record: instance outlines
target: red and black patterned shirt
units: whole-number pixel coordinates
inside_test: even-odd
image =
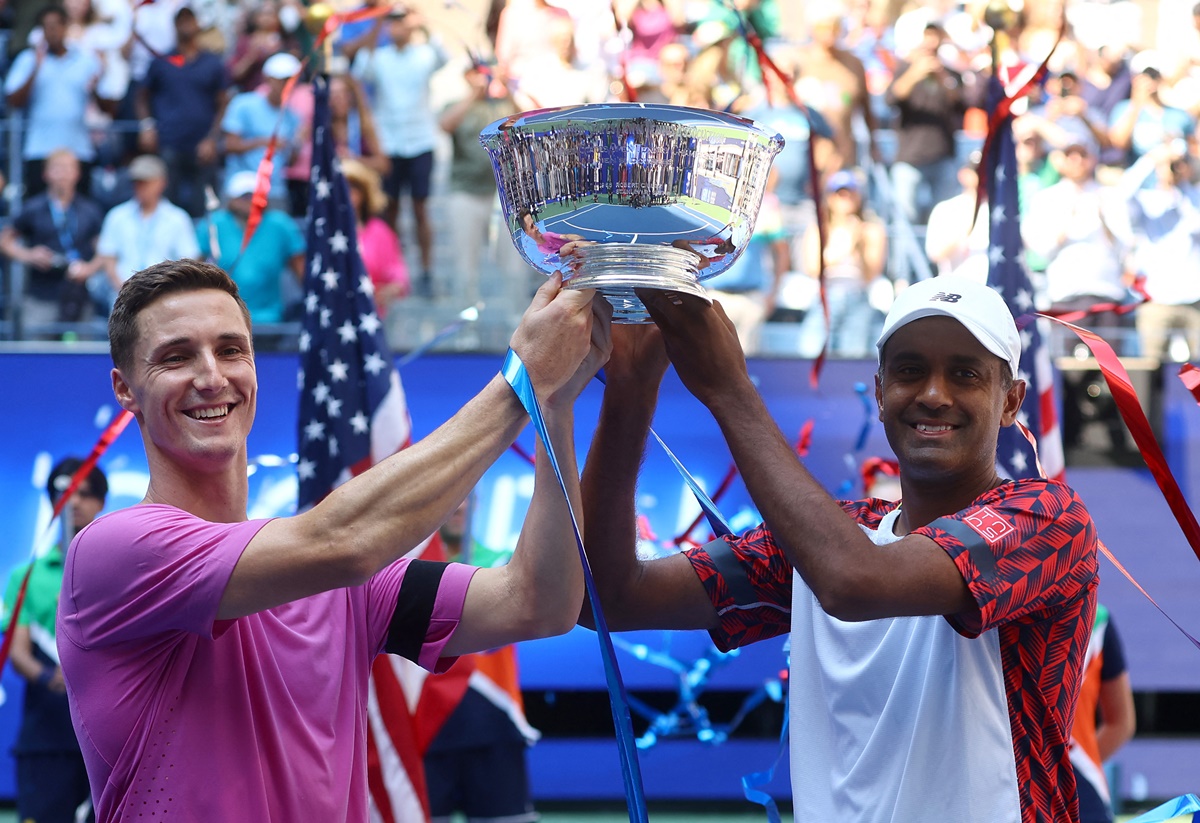
[[[1077,820],[1075,785],[1068,749],[1083,662],[1096,607],[1098,576],[1096,530],[1079,496],[1064,484],[1038,479],[1025,479],[1005,484],[978,497],[969,507],[914,531],[936,541],[955,562],[979,608],[970,614],[944,616],[952,630],[938,643],[954,645],[995,630],[1008,713],[1022,823]],[[791,613],[809,600],[793,599],[793,568],[764,525],[736,537],[722,538],[687,553],[720,616],[720,626],[710,634],[723,651],[785,633],[799,622],[811,624],[809,613]],[[840,504],[863,529],[873,532],[899,504],[874,499]],[[823,614],[811,596],[818,618],[830,623],[819,631],[852,631],[854,627]],[[793,677],[819,678],[821,673],[796,672],[797,637],[793,634]],[[794,717],[793,734],[803,734],[804,718]],[[800,580],[798,594],[812,595]]]

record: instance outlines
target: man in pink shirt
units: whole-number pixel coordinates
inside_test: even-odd
[[[265,521],[247,521],[247,436],[254,418],[257,387],[248,313],[231,278],[214,266],[185,259],[153,265],[125,282],[109,322],[115,396],[138,419],[150,469],[150,486],[141,504],[97,520],[77,536],[67,557],[59,614],[59,649],[75,727],[87,765],[98,820],[247,821],[368,820],[366,749],[369,664],[378,652],[398,653],[432,671],[444,670],[460,654],[568,631],[578,614],[583,578],[566,506],[547,459],[538,460],[535,490],[512,563],[500,569],[483,569],[403,558],[449,515],[522,428],[527,415],[500,375],[436,432],[346,483],[304,514]],[[608,314],[590,292],[562,290],[554,277],[535,296],[512,340],[538,394],[577,512],[579,508],[572,435],[574,398],[609,354]]]

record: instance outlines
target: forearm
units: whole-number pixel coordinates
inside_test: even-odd
[[[362,584],[381,569],[410,551],[436,530],[468,494],[485,471],[511,443],[528,419],[517,397],[499,374],[449,421],[428,436],[339,487],[310,510],[294,517],[273,520],[261,529],[243,552],[224,594],[218,616],[223,619],[238,617],[331,589]]]
[[[13,637],[10,652],[10,659],[15,670],[27,681],[36,681],[43,675],[44,665],[33,656],[30,630],[28,625],[18,625],[13,631]]]
[[[451,134],[459,127],[477,99],[473,94],[454,104],[446,110],[439,119],[439,127],[444,133]]]
[[[637,479],[643,458],[657,396],[657,388],[633,387],[631,391],[623,391],[621,386],[611,382],[607,388],[583,472],[582,494],[586,525],[585,544],[598,594],[612,628],[623,628],[623,615],[640,601],[635,592],[640,570],[635,548],[637,543],[635,498]],[[591,605],[584,602],[579,615],[579,624],[592,628],[594,624]]]
[[[861,586],[855,581],[870,575],[875,558],[869,553],[870,542],[837,503],[799,461],[752,384],[747,380],[739,391],[726,393],[723,399],[708,405],[724,436],[750,496],[779,547],[831,614],[854,599]]]
[[[514,603],[523,605],[530,613],[524,618],[529,622],[520,637],[541,637],[565,633],[575,622],[577,608],[583,594],[583,573],[574,528],[563,490],[551,464],[543,442],[539,436],[535,461],[535,487],[514,555],[507,568]],[[573,411],[567,408],[558,412],[546,411],[545,420],[567,493],[582,531],[586,520],[582,504],[574,439]]]
[[[1140,107],[1135,104],[1131,104],[1120,118],[1109,128],[1108,137],[1113,147],[1125,150],[1130,147],[1133,129],[1140,114]]]

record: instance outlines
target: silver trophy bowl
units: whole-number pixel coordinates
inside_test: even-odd
[[[751,237],[773,159],[783,146],[783,139],[744,118],[720,112],[672,106],[613,103],[546,109],[517,114],[490,124],[479,136],[493,163],[504,217],[516,248],[529,264],[548,275],[560,269],[569,288],[596,288],[614,305],[614,322],[649,322],[649,316],[634,289],[661,289],[707,297],[702,281],[725,271],[741,253]]]

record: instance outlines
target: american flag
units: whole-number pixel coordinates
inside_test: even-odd
[[[1037,438],[1040,461],[1047,477],[1062,480],[1065,468],[1061,436],[1055,402],[1053,370],[1042,320],[1034,321],[1033,289],[1024,259],[1020,228],[1017,165],[1010,116],[999,123],[987,161],[988,168],[980,171],[990,176],[987,182],[990,222],[988,283],[1002,295],[1019,326],[1022,345],[1019,377],[1027,383],[1027,393],[1018,420]],[[1037,476],[1038,470],[1033,448],[1017,426],[1001,428],[997,454],[998,463],[1010,478]],[[1001,93],[999,80],[992,79],[992,100],[998,100]]]
[[[319,77],[314,83],[313,148],[308,223],[303,331],[300,340],[298,443],[299,509],[306,510],[342,483],[411,443],[411,423],[404,392],[375,309],[372,285],[358,252],[355,217],[347,185],[336,159],[331,132],[327,80]],[[472,667],[465,659],[435,679],[405,659],[381,654],[373,664],[370,693],[367,764],[374,820],[385,822],[429,820],[422,759],[429,742],[464,694]],[[435,536],[409,554],[442,560],[439,540]]]

